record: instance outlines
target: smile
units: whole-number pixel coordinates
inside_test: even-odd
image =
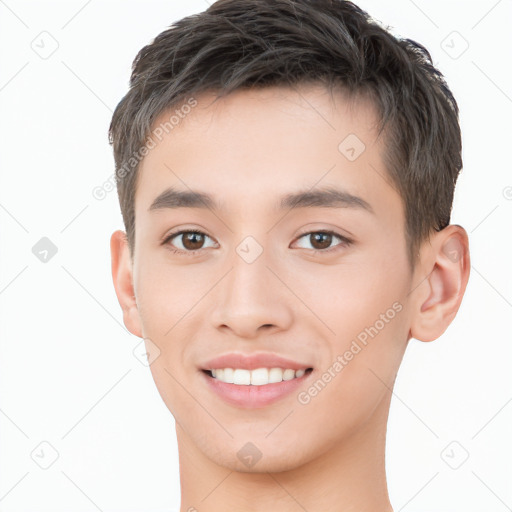
[[[212,377],[222,382],[237,385],[246,385],[261,386],[290,380],[302,377],[307,372],[312,371],[312,368],[298,369],[300,370],[277,368],[259,368],[252,370],[242,369],[224,368],[222,369],[214,369],[206,371]]]
[[[303,386],[313,372],[312,368],[292,370],[277,368],[259,368],[252,370],[224,368],[211,371],[204,370],[200,373],[203,377],[209,390],[217,397],[229,405],[244,409],[254,409],[266,407],[284,398],[300,391],[299,387]],[[228,379],[235,382],[225,382],[226,374]]]

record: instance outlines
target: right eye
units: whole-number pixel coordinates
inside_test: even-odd
[[[167,245],[174,252],[188,254],[193,254],[204,248],[204,243],[206,239],[211,239],[208,235],[198,230],[182,230],[171,234],[162,242],[162,245]],[[170,242],[174,239],[178,240],[178,247]]]

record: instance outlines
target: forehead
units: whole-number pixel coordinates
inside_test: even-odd
[[[216,93],[204,93],[188,102],[188,108],[175,107],[161,114],[154,123],[151,137],[155,145],[141,162],[136,193],[136,216],[147,214],[156,197],[168,188],[206,192],[214,197],[227,209],[239,212],[259,208],[273,208],[281,197],[298,190],[327,187],[342,187],[346,192],[389,210],[390,206],[400,209],[400,198],[389,184],[382,157],[383,141],[377,138],[376,129],[378,120],[373,104],[360,98],[350,98],[341,91],[331,94],[322,86],[303,86],[295,88],[272,87],[249,90],[239,90],[215,101]]]

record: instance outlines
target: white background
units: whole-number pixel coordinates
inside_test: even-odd
[[[207,8],[205,0],[173,1],[0,1],[0,170],[0,316],[0,512],[29,511],[179,511],[179,477],[174,422],[158,394],[149,372],[131,353],[140,340],[126,331],[111,280],[109,238],[114,229],[123,228],[115,190],[98,201],[91,192],[110,178],[115,167],[106,135],[113,110],[127,90],[131,64],[138,50],[176,20]],[[499,512],[512,509],[512,381],[510,377],[512,298],[511,262],[512,176],[509,151],[512,144],[511,0],[450,1],[402,0],[384,2],[364,0],[359,5],[399,34],[424,44],[445,76],[460,106],[464,148],[464,168],[458,183],[451,222],[465,226],[470,236],[472,270],[469,285],[457,318],[441,338],[429,344],[411,340],[398,376],[389,419],[387,465],[389,492],[395,512],[430,511]],[[59,251],[45,264],[31,250],[42,237],[48,237]],[[45,60],[32,48],[43,38],[46,49],[58,44],[57,50]],[[53,449],[59,457],[47,470],[38,466],[50,462]]]

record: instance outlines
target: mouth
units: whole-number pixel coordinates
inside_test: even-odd
[[[307,386],[314,368],[309,367],[297,370],[276,368],[258,368],[253,370],[225,368],[208,370],[204,369],[199,373],[203,375],[205,384],[214,397],[219,399],[227,405],[241,409],[261,409],[283,400],[287,397],[291,397],[299,392],[301,387]]]

